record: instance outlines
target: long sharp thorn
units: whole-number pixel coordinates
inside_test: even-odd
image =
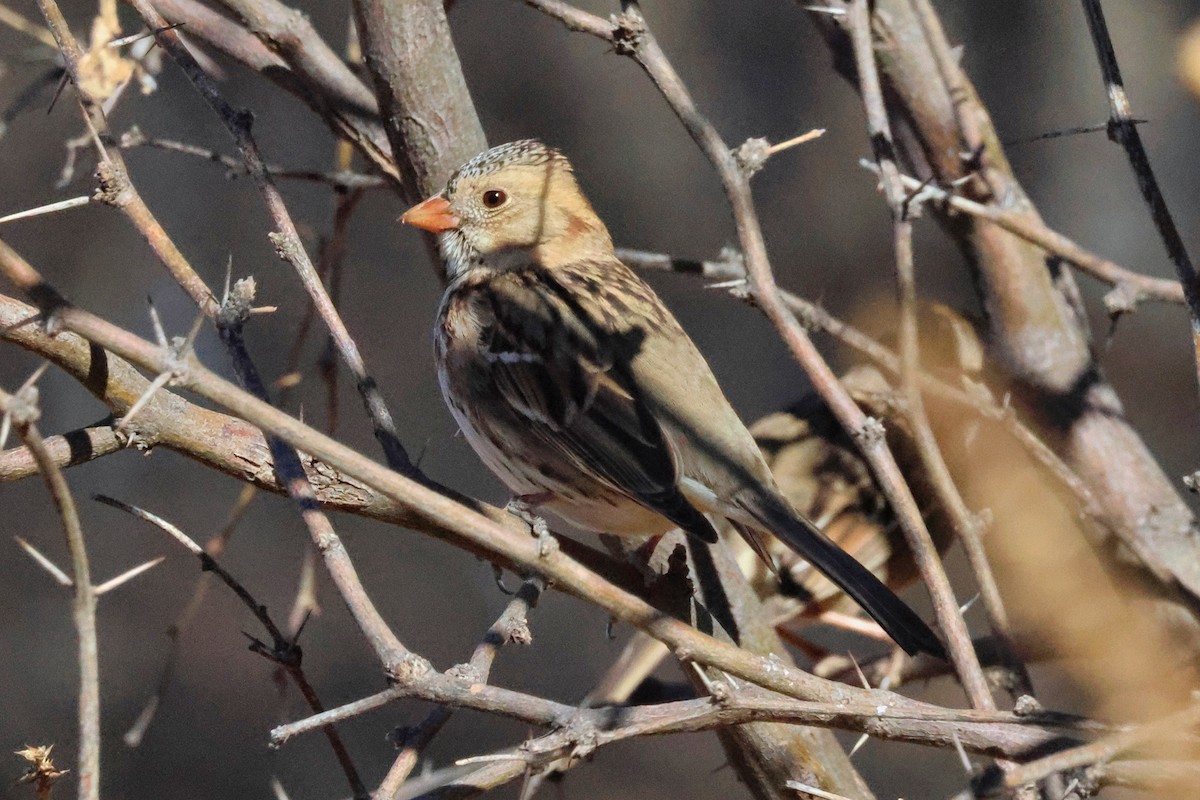
[[[89,204],[92,200],[91,195],[84,195],[40,206],[0,217],[0,223],[35,217]]]
[[[14,536],[15,540],[36,563],[44,569],[62,586],[69,587],[74,585],[73,579],[22,537]]]
[[[160,556],[135,567],[95,587],[95,592],[97,596],[102,595],[130,581],[145,572],[155,567],[165,559],[165,556]]]

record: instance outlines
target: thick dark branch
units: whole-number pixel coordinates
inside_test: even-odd
[[[1108,97],[1110,114],[1108,128],[1108,136],[1124,148],[1152,218],[1176,271],[1190,314],[1198,384],[1200,390],[1200,278],[1193,265],[1157,181],[1132,113],[1100,0],[1081,0],[1099,61]]]

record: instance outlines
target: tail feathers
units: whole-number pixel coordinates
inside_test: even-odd
[[[865,567],[826,537],[816,526],[795,512],[781,499],[769,498],[762,502],[742,503],[744,510],[762,526],[806,559],[860,605],[902,649],[911,655],[922,652],[946,659],[944,646],[922,618]]]

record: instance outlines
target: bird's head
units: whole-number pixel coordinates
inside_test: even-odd
[[[501,270],[522,268],[534,263],[548,269],[578,260],[612,254],[612,242],[606,229],[577,184],[570,162],[559,151],[535,140],[524,140],[497,146],[468,161],[452,175],[443,191],[406,211],[400,221],[438,234],[451,281],[473,269]]]

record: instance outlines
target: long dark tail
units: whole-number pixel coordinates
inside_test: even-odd
[[[773,534],[807,560],[861,606],[903,650],[912,655],[923,652],[945,659],[946,653],[942,643],[921,617],[866,568],[829,539],[812,523],[797,513],[781,498],[759,496],[741,506],[767,531]]]

